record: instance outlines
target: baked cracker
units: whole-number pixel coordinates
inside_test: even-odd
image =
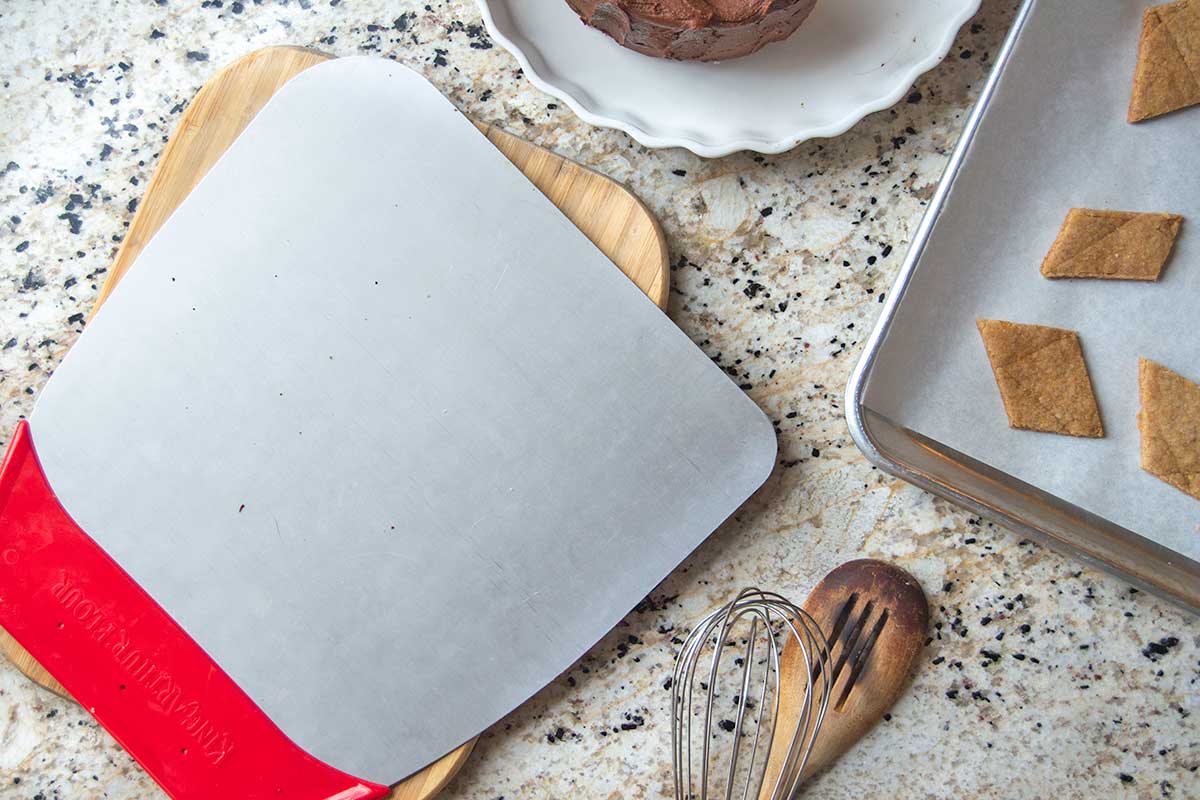
[[[1183,217],[1171,214],[1115,211],[1072,208],[1069,212],[1057,237],[1041,265],[1041,274],[1048,278],[1092,278],[1155,281],[1160,277],[1183,221]]]
[[[1139,384],[1141,407],[1138,416],[1138,425],[1141,435],[1141,465],[1144,470],[1200,501],[1200,385],[1157,363],[1143,358],[1139,362]]]
[[[1012,428],[1096,438],[1104,437],[1104,430],[1078,335],[1075,331],[1043,326],[994,320],[978,319],[977,324]]]
[[[1147,8],[1144,13],[1132,94],[1127,118],[1129,122],[1137,122],[1200,103],[1200,0],[1179,0],[1175,2]]]

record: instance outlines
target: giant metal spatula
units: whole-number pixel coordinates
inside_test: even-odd
[[[0,473],[0,622],[177,798],[368,798],[469,739],[549,681],[588,648],[762,483],[774,463],[774,432],[761,412],[440,95],[419,77],[392,62],[349,58],[314,67],[283,88],[164,226],[44,388],[29,422],[18,427]]]

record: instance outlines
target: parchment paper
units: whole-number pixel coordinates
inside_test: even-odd
[[[1200,560],[1200,502],[1139,469],[1138,357],[1153,359],[1200,382],[1200,107],[1134,125],[1126,122],[1144,2],[1041,0],[1033,9],[882,347],[866,391],[866,405],[890,419],[1196,560]],[[975,322],[977,316],[1079,330],[1107,435],[1097,440],[1010,429]],[[1179,213],[1187,218],[1161,281],[1044,280],[1038,268],[1071,206]]]

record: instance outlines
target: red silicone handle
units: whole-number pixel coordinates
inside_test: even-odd
[[[244,798],[248,800],[359,800],[385,797],[389,788],[354,778],[323,763],[297,747],[150,596],[69,517],[48,484],[33,447],[28,423],[20,422],[0,469],[0,623],[117,739],[173,799]]]

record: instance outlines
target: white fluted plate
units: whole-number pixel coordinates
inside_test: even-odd
[[[531,82],[560,99],[588,123],[622,130],[647,147],[683,147],[708,158],[743,150],[779,154],[808,139],[840,135],[868,114],[896,104],[921,74],[943,60],[961,26],[977,11],[981,0],[820,0],[808,20],[792,37],[744,58],[719,63],[675,62],[641,55],[620,46],[600,32],[583,25],[564,0],[477,0],[491,36],[517,58]]]

